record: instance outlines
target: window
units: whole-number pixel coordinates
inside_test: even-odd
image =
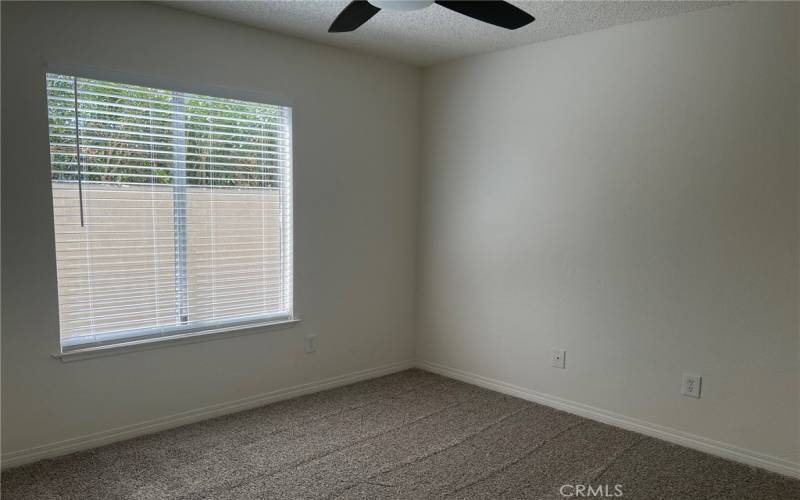
[[[65,350],[292,319],[292,228],[291,109],[286,107],[48,73],[47,86],[61,347]]]

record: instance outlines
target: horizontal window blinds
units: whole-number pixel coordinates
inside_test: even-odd
[[[157,336],[166,336],[234,324],[286,319],[292,317],[292,234],[291,109],[284,107],[48,73],[47,86],[61,341],[63,349]]]

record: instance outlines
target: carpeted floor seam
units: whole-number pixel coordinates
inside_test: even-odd
[[[349,405],[326,413],[303,419],[297,422],[267,432],[263,437],[268,437],[295,430],[309,424],[341,415],[356,410],[370,407],[383,405],[390,401],[397,400],[403,396],[443,384],[441,380],[437,378],[432,380],[426,381],[415,387],[384,396],[384,399],[370,400],[361,404]],[[213,446],[214,453],[223,454],[240,446],[239,442],[227,442],[222,445]],[[195,424],[188,424],[189,426],[196,425],[201,425],[209,427],[219,423],[225,419],[232,416],[225,415]],[[137,439],[152,438],[160,434],[162,435],[176,432],[182,428],[176,428],[160,432]],[[182,459],[183,464],[190,464],[199,462],[204,457]],[[169,478],[156,471],[154,475],[166,482]],[[248,410],[242,413],[256,412],[265,407]],[[351,384],[338,389],[344,390],[356,384]],[[230,437],[235,440],[241,433]],[[87,452],[79,452],[73,455],[77,456]]]
[[[589,483],[593,483],[599,481],[603,475],[607,472],[610,467],[622,457],[630,452],[644,441],[644,436],[639,436],[636,441],[613,455],[597,470],[592,474],[588,481]]]
[[[362,404],[347,406],[327,413],[321,414],[268,432],[261,437],[270,437],[295,430],[309,424],[345,414],[352,411],[369,407],[383,405],[388,401],[395,400],[405,395],[417,392],[421,389],[426,389],[441,383],[438,379],[421,384],[421,387],[417,387],[386,396],[386,400],[369,401]],[[222,453],[237,448],[241,443],[235,442],[214,447],[215,452]],[[196,463],[203,459],[201,456],[194,459],[184,460],[184,463]],[[204,424],[213,424],[213,418],[211,421],[201,422]],[[350,386],[343,386],[344,389]]]
[[[362,480],[358,480],[337,491],[326,497],[331,499],[340,497],[345,492],[362,483],[372,484],[382,486],[393,486],[388,484],[380,484],[371,482],[372,479],[380,475],[399,470],[444,452],[457,446],[465,444],[487,430],[498,425],[504,421],[524,411],[524,409],[520,409],[506,414],[492,422],[479,428],[478,430],[459,440],[426,454],[419,455],[410,460],[402,462],[393,466],[379,471]]]
[[[508,461],[500,467],[476,480],[467,483],[442,495],[443,496],[452,496],[465,489],[486,481],[511,467],[530,456],[538,450],[563,434],[573,429],[587,424],[587,422],[579,422],[556,433],[538,444],[518,457]]]
[[[451,405],[445,406],[426,415],[409,421],[403,424],[352,442],[345,445],[307,458],[279,468],[272,471],[253,474],[233,484],[228,484],[224,485],[225,489],[229,489],[233,490],[253,481],[274,476],[292,468],[296,468],[327,456],[333,453],[344,450],[403,428],[432,417],[446,411],[463,405],[478,398],[476,396]],[[223,484],[207,490],[199,492],[191,498],[207,498],[206,494],[223,489]]]
[[[370,401],[360,404],[348,406],[334,410],[330,412],[314,416],[268,432],[265,436],[275,435],[283,432],[287,432],[324,419],[344,414],[349,411],[385,404],[385,401]],[[419,386],[411,389],[387,396],[386,399],[389,400],[398,399],[398,397],[420,391]],[[438,381],[432,381],[422,385],[421,389],[436,385]],[[213,421],[203,422],[205,423],[213,423]]]

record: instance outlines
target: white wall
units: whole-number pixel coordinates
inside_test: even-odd
[[[466,59],[426,70],[423,75],[423,170],[421,183],[418,357],[427,361],[711,439],[790,462],[800,462],[798,343],[798,131],[798,6],[790,4],[740,4],[640,23]],[[699,372],[704,378],[702,400],[683,398],[679,392],[682,372]],[[567,370],[549,367],[552,348],[566,348]]]
[[[35,447],[305,383],[409,359],[413,354],[415,254],[418,163],[419,70],[149,4],[2,3],[2,443],[4,455]],[[303,321],[297,328],[63,364],[49,355],[58,351],[58,320],[44,71],[44,62],[90,66],[187,83],[263,92],[294,101],[296,311]],[[302,338],[305,333],[319,333],[319,352],[304,356]]]

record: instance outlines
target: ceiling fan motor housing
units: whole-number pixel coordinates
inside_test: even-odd
[[[339,14],[331,25],[328,31],[334,33],[352,32],[361,26],[382,10],[399,11],[411,11],[423,9],[434,3],[444,8],[488,24],[511,30],[526,26],[536,19],[531,15],[508,2],[500,0],[352,0]]]
[[[374,6],[382,9],[400,11],[409,11],[422,9],[427,7],[434,3],[434,0],[367,0]]]

